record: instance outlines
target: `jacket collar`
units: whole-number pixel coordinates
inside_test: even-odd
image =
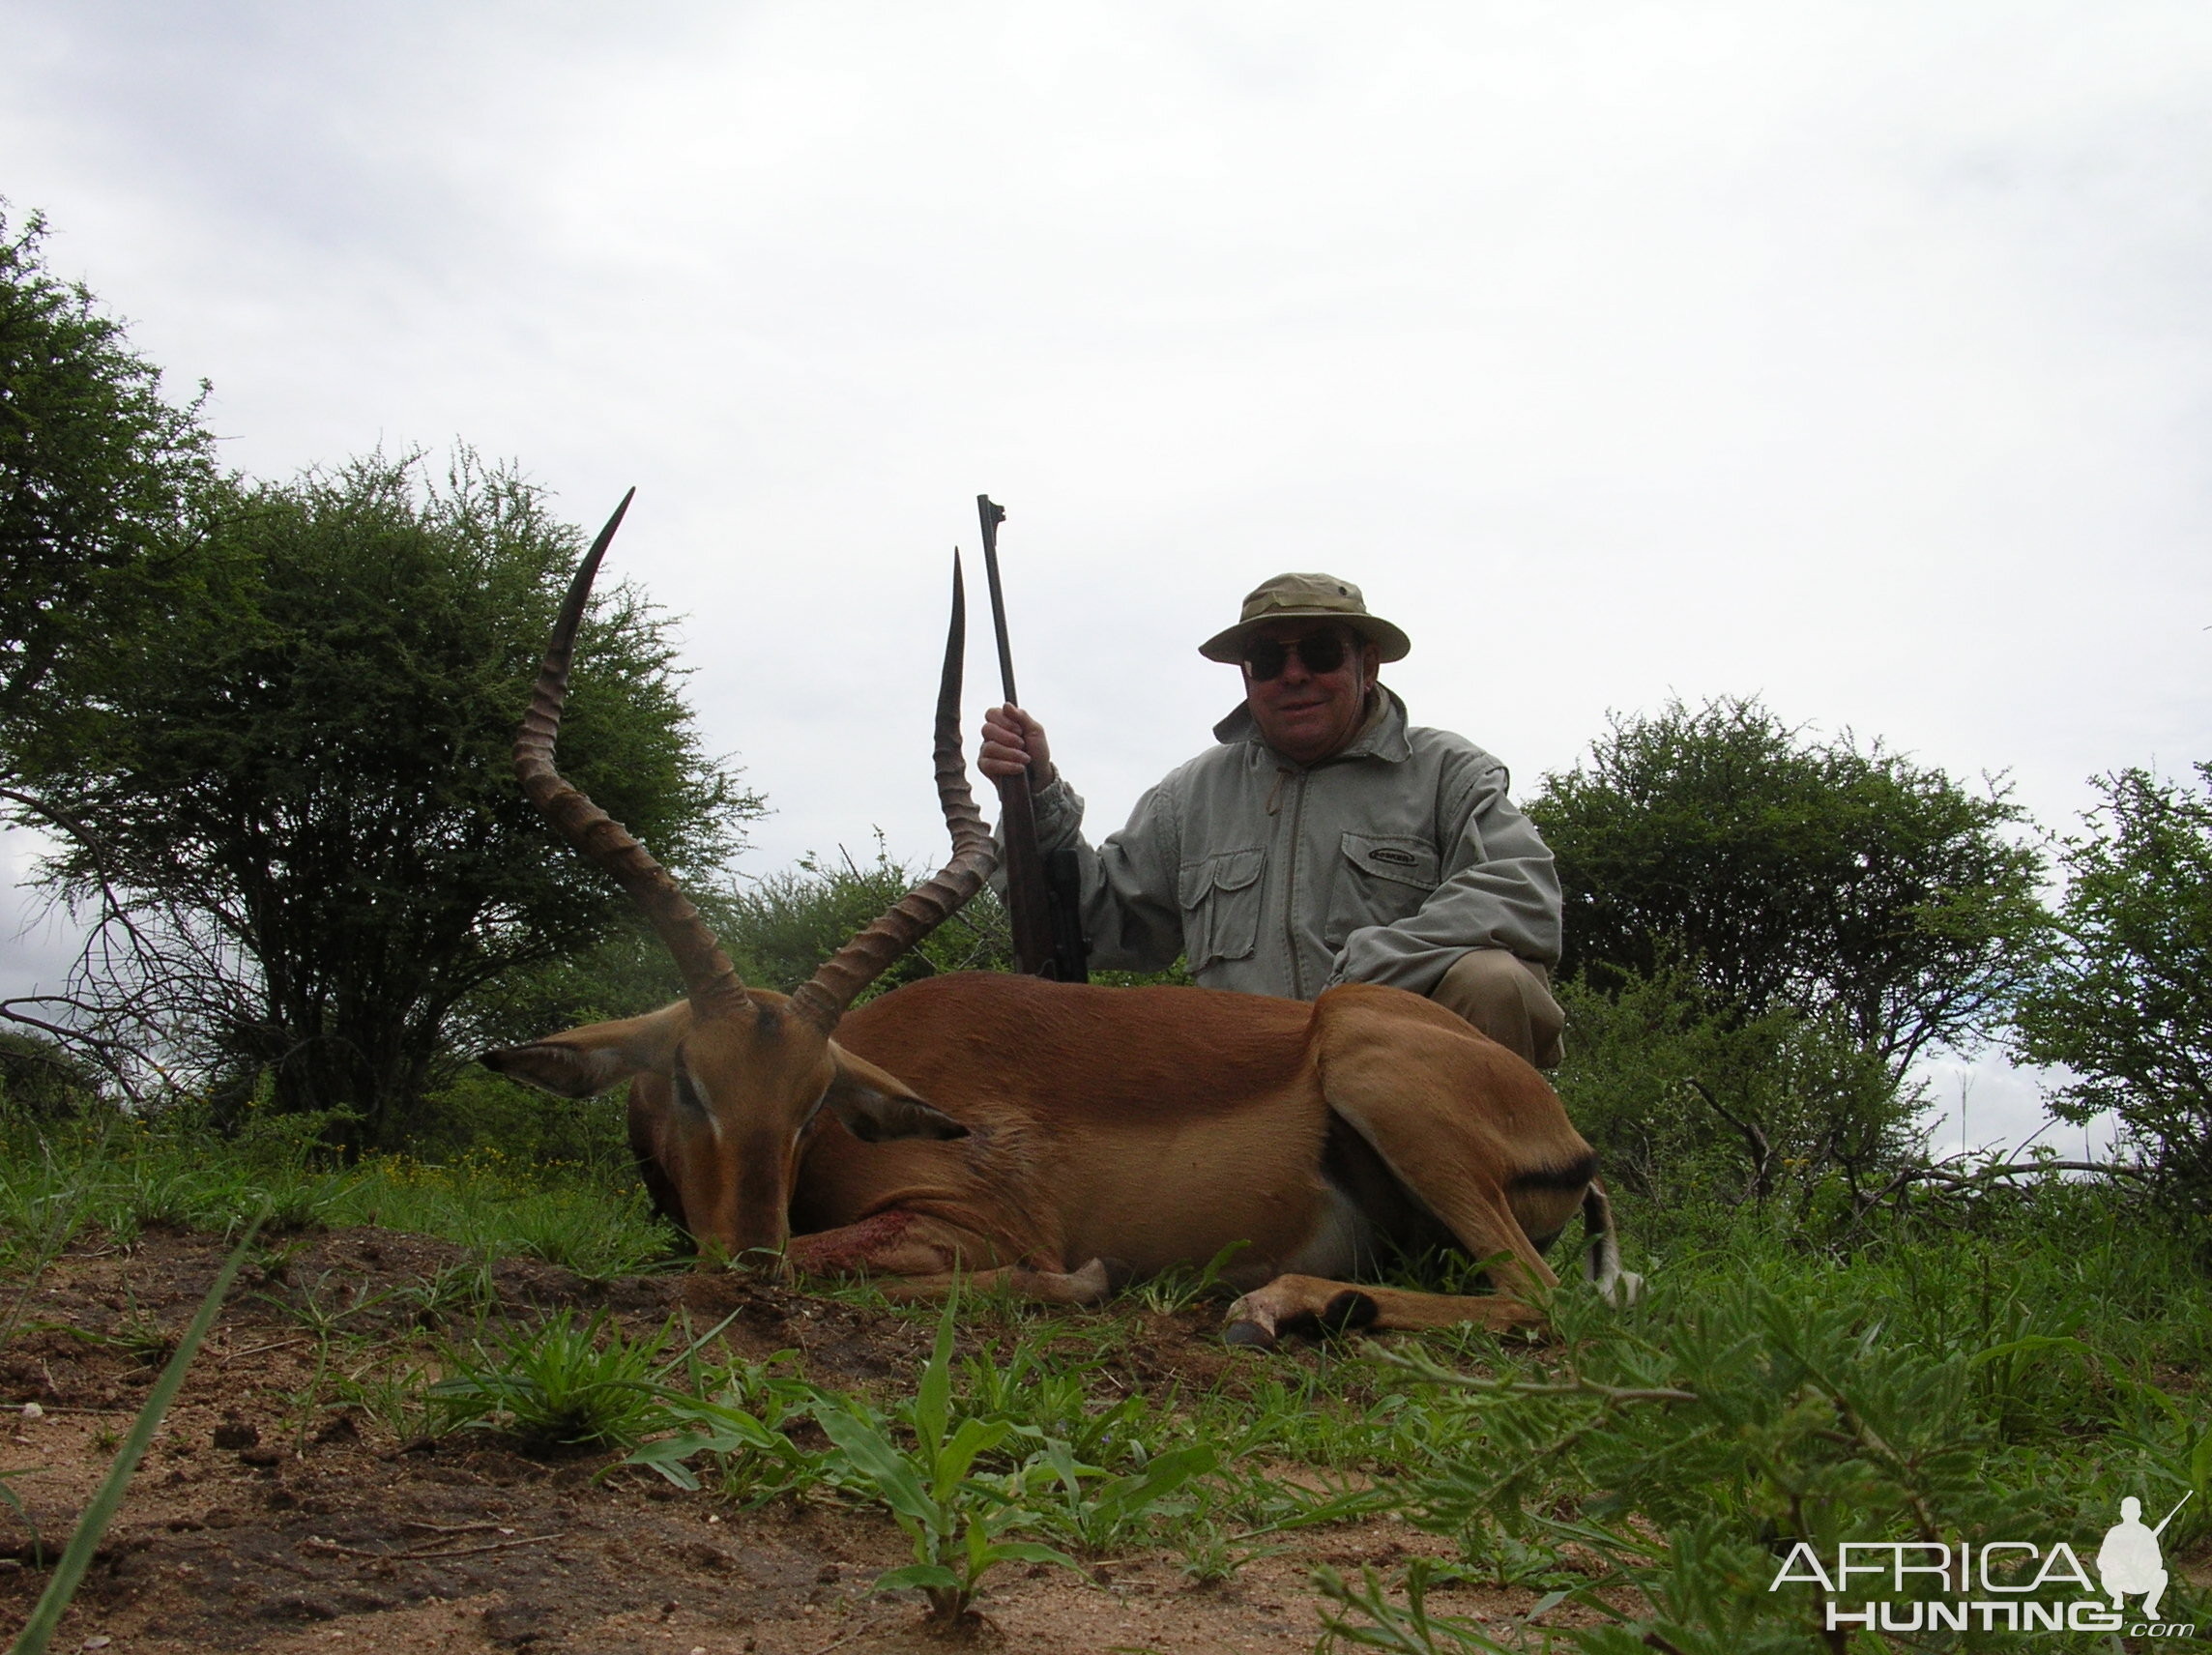
[[[1392,689],[1379,685],[1383,702],[1380,711],[1345,749],[1319,763],[1325,765],[1372,756],[1395,764],[1412,756],[1407,733],[1410,720],[1405,705]],[[1266,744],[1246,704],[1241,703],[1212,728],[1216,740],[1225,744],[1250,743],[1285,765],[1293,764]]]

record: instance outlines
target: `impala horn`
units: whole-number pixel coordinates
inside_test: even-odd
[[[934,757],[941,807],[952,840],[953,856],[947,864],[850,941],[791,996],[793,1007],[826,1033],[832,1030],[855,997],[904,953],[975,895],[998,861],[997,848],[970,792],[959,732],[965,636],[965,595],[959,557],[955,551],[951,613],[936,713]]]
[[[642,911],[678,964],[687,998],[697,1014],[744,995],[744,986],[705,921],[669,874],[624,827],[560,775],[552,762],[564,708],[574,640],[599,565],[635,493],[628,490],[592,545],[574,578],[548,643],[528,711],[517,732],[512,752],[514,769],[524,791],[568,843],[615,879]]]

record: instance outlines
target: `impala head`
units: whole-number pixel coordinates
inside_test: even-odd
[[[839,1048],[830,1035],[853,997],[976,891],[993,862],[993,844],[969,792],[957,735],[965,604],[956,562],[953,605],[937,712],[936,762],[941,803],[955,845],[951,862],[859,934],[791,996],[745,987],[700,915],[668,874],[625,828],[559,775],[553,763],[573,642],[599,562],[630,501],[627,494],[583,561],[550,639],[531,707],[515,739],[514,765],[525,791],[569,843],[621,883],[674,956],[684,978],[685,1000],[644,1016],[577,1028],[532,1044],[483,1055],[485,1065],[565,1096],[582,1097],[632,1079],[633,1143],[656,1164],[705,1259],[741,1260],[779,1254],[788,1237],[788,1212],[803,1139],[827,1108],[859,1138],[957,1137],[966,1131],[889,1074]]]

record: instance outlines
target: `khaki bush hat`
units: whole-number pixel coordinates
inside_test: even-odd
[[[1200,653],[1208,659],[1233,664],[1241,661],[1244,637],[1256,625],[1279,620],[1312,618],[1341,622],[1362,637],[1379,645],[1382,662],[1396,661],[1409,653],[1411,645],[1407,634],[1390,623],[1368,613],[1359,587],[1327,573],[1283,573],[1265,582],[1244,597],[1239,622],[1200,645]]]

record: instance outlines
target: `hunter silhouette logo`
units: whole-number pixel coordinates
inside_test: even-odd
[[[2097,1554],[2096,1565],[2103,1589],[2110,1595],[2114,1611],[2120,1611],[2125,1595],[2143,1594],[2142,1612],[2149,1621],[2160,1620],[2158,1606],[2170,1578],[2164,1565],[2158,1537],[2192,1495],[2192,1490],[2154,1529],[2140,1524],[2141,1502],[2130,1495],[2121,1502],[2121,1521],[2108,1531]]]
[[[2094,1559],[2096,1582],[2068,1541],[1844,1541],[1838,1545],[1832,1565],[1800,1540],[1781,1562],[1768,1590],[1818,1586],[1824,1631],[1912,1632],[2120,1633],[2139,1638],[2193,1640],[2196,1625],[2163,1618],[2159,1608],[2171,1579],[2163,1559],[2160,1536],[2194,1494],[2186,1495],[2155,1528],[2141,1523],[2141,1500],[2130,1495],[2121,1501],[2119,1522],[2107,1531]],[[2140,1596],[2142,1619],[2129,1622],[2125,1599]]]

